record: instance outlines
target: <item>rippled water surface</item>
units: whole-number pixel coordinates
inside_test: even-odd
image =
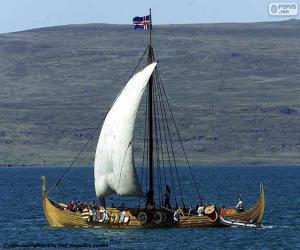
[[[82,244],[94,245],[96,249],[101,249],[101,244],[109,249],[164,249],[168,248],[177,249],[293,249],[300,249],[300,167],[244,166],[218,166],[216,167],[195,167],[193,171],[198,182],[203,200],[207,202],[213,202],[219,205],[233,206],[236,202],[238,196],[242,194],[246,206],[252,206],[258,197],[260,180],[264,182],[267,204],[262,229],[220,228],[186,229],[129,229],[125,230],[111,229],[53,228],[49,227],[43,213],[40,198],[40,175],[46,175],[49,186],[65,169],[54,167],[20,167],[0,168],[0,181],[1,185],[0,198],[1,205],[0,220],[0,248],[17,246],[12,244],[75,244],[82,249],[87,249]],[[56,200],[66,202],[71,199],[90,201],[95,199],[93,184],[93,168],[74,168],[74,169],[64,180],[62,184],[51,196]],[[180,168],[179,172],[184,186],[183,194],[185,199],[192,204],[196,198],[191,181],[188,177],[186,168]],[[131,199],[123,200],[116,199],[107,201],[118,203],[124,201],[128,204],[137,204],[137,200]]]

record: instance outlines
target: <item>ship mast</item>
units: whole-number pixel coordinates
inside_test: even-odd
[[[149,108],[148,113],[149,135],[148,154],[149,178],[149,186],[147,196],[147,203],[151,206],[155,205],[154,204],[154,199],[153,178],[154,174],[153,168],[154,170],[153,159],[153,74],[152,74],[149,80],[148,85],[148,106]],[[154,57],[152,45],[152,38],[151,33],[152,27],[152,23],[151,8],[150,11],[150,20],[149,35],[149,39],[148,60],[148,65],[152,63],[154,61]]]

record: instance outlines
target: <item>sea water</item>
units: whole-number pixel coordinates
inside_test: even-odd
[[[213,203],[219,206],[231,207],[235,205],[239,196],[243,198],[246,208],[252,206],[259,196],[259,184],[263,181],[266,197],[266,208],[262,227],[258,229],[232,228],[139,229],[67,228],[53,228],[49,226],[43,212],[41,201],[41,185],[40,176],[46,175],[49,187],[53,184],[57,177],[61,175],[65,169],[61,167],[0,167],[0,182],[1,186],[0,197],[1,206],[0,215],[0,249],[100,249],[104,248],[113,249],[300,249],[300,167],[282,166],[210,166],[208,167],[192,167],[194,176],[202,200],[207,203]],[[93,184],[93,169],[89,167],[74,167],[72,171],[66,176],[61,185],[49,195],[55,200],[65,202],[72,200],[80,200],[89,202],[96,199]],[[178,168],[183,196],[187,206],[195,206],[199,198],[195,188],[195,184],[190,176],[187,168]],[[124,201],[126,205],[138,206],[138,199],[115,198],[106,201],[118,204]],[[173,191],[172,183],[168,183],[171,187],[173,197],[172,206],[175,202],[173,193],[176,193],[180,204],[181,196],[178,183]],[[139,176],[143,172],[140,167]],[[145,201],[140,200],[140,205]]]

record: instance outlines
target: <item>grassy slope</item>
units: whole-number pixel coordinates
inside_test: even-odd
[[[300,21],[287,21],[283,22],[240,24],[179,25],[154,27],[154,44],[159,63],[160,73],[170,98],[187,151],[193,164],[299,164],[300,140],[300,87],[299,83],[300,49]],[[119,90],[127,79],[147,44],[147,38],[145,32],[133,30],[131,26],[125,26],[93,24],[89,25],[73,25],[39,29],[0,35],[0,164],[55,164],[66,165],[70,162],[101,119]],[[96,139],[80,159],[78,164],[92,164]],[[141,144],[141,134],[142,118],[137,122],[136,142],[138,152]]]

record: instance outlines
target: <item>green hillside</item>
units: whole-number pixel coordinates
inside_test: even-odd
[[[153,35],[155,53],[159,61],[159,71],[169,96],[190,161],[195,165],[206,164],[300,164],[300,152],[300,21],[291,20],[282,22],[239,24],[214,24],[154,26]],[[96,127],[135,66],[147,45],[147,32],[133,30],[132,26],[122,25],[88,24],[86,25],[72,25],[37,29],[14,33],[0,34],[0,164],[27,164],[68,165]],[[92,165],[97,140],[93,140],[77,163],[79,165]],[[142,133],[143,119],[138,119],[135,144],[137,153],[136,158],[141,158]],[[177,157],[182,157],[179,151]]]

